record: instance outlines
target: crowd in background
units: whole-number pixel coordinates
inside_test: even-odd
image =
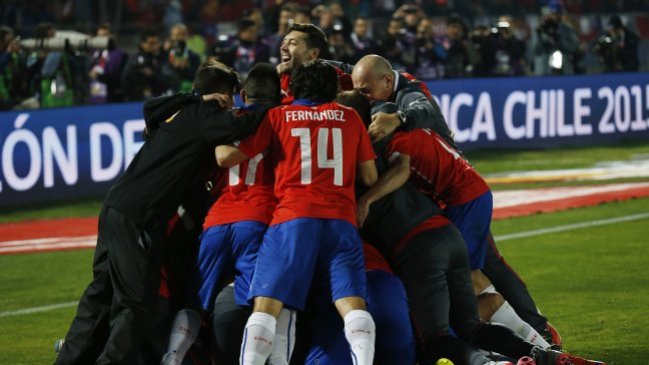
[[[256,62],[279,63],[281,41],[290,23],[315,23],[327,33],[329,46],[323,57],[352,64],[365,54],[376,53],[386,57],[396,69],[406,70],[420,79],[568,74],[580,74],[594,71],[586,65],[587,58],[596,59],[597,69],[604,72],[630,72],[639,70],[638,47],[641,39],[627,17],[579,15],[588,11],[615,11],[628,12],[646,5],[647,1],[552,1],[540,4],[535,1],[491,1],[489,7],[477,0],[431,0],[399,5],[395,0],[354,0],[345,4],[279,0],[270,3],[246,0],[228,1],[168,0],[116,1],[114,10],[107,8],[106,1],[67,0],[53,1],[7,2],[0,6],[0,18],[6,26],[0,26],[0,110],[21,109],[144,100],[149,97],[191,90],[193,75],[200,62],[209,57],[217,59],[232,67],[243,77]],[[57,29],[78,29],[92,35],[115,40],[100,48],[82,49],[68,46],[61,50],[44,47],[25,47],[18,36],[40,39],[61,37]],[[110,20],[90,32],[80,19],[88,22]],[[136,48],[127,46],[129,37],[138,39]],[[136,24],[131,29],[121,24]]]

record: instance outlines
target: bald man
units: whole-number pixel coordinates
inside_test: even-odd
[[[383,102],[392,102],[398,105],[398,109],[388,113],[384,111],[377,112],[373,109],[372,123],[367,131],[376,143],[390,134],[397,128],[401,126],[403,130],[410,130],[416,128],[427,128],[431,129],[443,137],[448,144],[457,150],[457,146],[453,138],[453,133],[448,127],[437,103],[433,98],[425,84],[406,73],[393,70],[389,62],[381,56],[375,55],[367,55],[359,60],[352,70],[352,80],[354,88],[359,91],[378,106]]]

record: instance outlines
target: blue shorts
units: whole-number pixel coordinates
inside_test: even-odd
[[[273,298],[278,300],[288,307],[299,310],[303,310],[311,283],[314,277],[328,282],[332,300],[334,301],[344,297],[355,296],[364,297],[366,284],[364,269],[364,258],[360,236],[355,226],[343,220],[308,218],[298,218],[269,227],[261,245],[248,299],[260,296]]]
[[[267,226],[261,222],[253,221],[242,221],[234,223],[213,226],[205,230],[202,234],[197,260],[198,276],[198,299],[203,310],[211,314],[215,299],[219,289],[220,281],[234,274],[235,300],[238,305],[247,305],[247,297],[257,257],[257,253]]]
[[[381,270],[374,270],[366,273],[367,277],[367,307],[376,324],[375,363],[382,365],[415,365],[415,339],[410,319],[406,292],[402,283],[395,275]],[[317,329],[306,360],[305,365],[353,365],[348,343],[343,332],[344,324],[334,307],[330,306],[328,312],[317,320],[315,328]]]
[[[490,231],[490,225],[493,212],[493,197],[491,191],[489,191],[469,202],[461,205],[447,207],[446,212],[447,216],[461,233],[466,243],[469,255],[471,270],[483,269],[485,262],[486,250],[488,243],[487,239]]]

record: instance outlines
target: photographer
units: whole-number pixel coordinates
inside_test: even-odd
[[[187,47],[188,31],[187,27],[183,24],[176,24],[171,28],[169,38],[165,43],[166,58],[162,70],[163,74],[168,81],[168,92],[172,93],[179,92],[190,92],[192,88],[192,82],[194,73],[200,64],[200,57]]]
[[[447,78],[456,78],[469,77],[473,76],[480,57],[474,44],[471,40],[467,39],[468,32],[467,27],[463,20],[458,15],[451,15],[447,21],[447,27],[448,45],[445,76]]]
[[[81,72],[83,64],[83,59],[69,49],[67,44],[63,50],[51,50],[49,43],[43,43],[42,48],[33,50],[27,59],[28,81],[30,92],[40,103],[40,108],[70,106],[75,105],[75,100],[82,100],[83,90]],[[41,40],[52,40],[56,38],[56,29],[52,23],[40,23],[34,31],[34,38]],[[58,40],[64,42],[63,38]]]
[[[244,79],[250,70],[256,63],[269,61],[270,53],[269,47],[263,42],[259,36],[260,29],[257,23],[253,20],[249,18],[241,18],[238,23],[238,30],[236,38],[217,44],[214,48],[211,55],[219,61],[232,68]]]
[[[415,42],[416,48],[414,67],[414,75],[417,79],[424,80],[440,78],[444,78],[445,68],[445,64],[447,56],[447,51],[435,38],[432,20],[429,18],[422,18],[419,23]]]
[[[124,70],[122,77],[122,85],[124,85],[125,98],[129,101],[138,101],[161,95],[167,90],[165,80],[162,74],[162,62],[160,52],[160,38],[156,32],[149,30],[143,32],[140,37],[139,50],[134,56],[130,58]]]
[[[496,23],[491,29],[489,34],[486,38],[482,40],[481,55],[484,69],[486,72],[486,76],[520,76],[525,74],[525,62],[524,58],[526,47],[525,42],[516,38],[513,33],[513,22],[511,18],[507,16],[501,16]]]
[[[545,14],[536,31],[537,35],[536,43],[534,47],[534,74],[539,75],[562,74],[575,74],[575,62],[579,58],[580,48],[579,39],[577,33],[573,27],[564,21],[562,17],[563,7],[558,3],[551,3],[544,11]]]
[[[92,104],[97,104],[121,102],[124,100],[124,95],[121,82],[121,77],[128,60],[128,54],[118,47],[110,47],[94,50],[90,62],[88,75],[89,79],[88,92],[88,102]],[[111,27],[108,23],[101,25],[97,30],[96,37],[112,37]]]
[[[12,29],[6,26],[0,26],[0,110],[10,110],[23,99],[27,97],[27,83],[25,65],[25,58],[20,49],[19,37],[16,37]]]
[[[640,66],[640,63],[638,59],[638,43],[640,42],[640,38],[627,27],[622,24],[622,19],[616,15],[612,15],[609,21],[611,27],[607,33],[612,37],[612,51],[616,61],[613,68],[609,71],[621,71],[630,72],[637,71]]]

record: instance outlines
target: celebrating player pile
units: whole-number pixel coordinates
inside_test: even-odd
[[[597,364],[559,351],[560,339],[549,334],[547,320],[539,314],[524,285],[489,243],[491,208],[490,188],[461,155],[435,101],[422,83],[394,69],[380,55],[365,56],[356,66],[337,64],[318,59],[327,43],[323,31],[309,23],[292,25],[281,47],[282,63],[276,68],[267,64],[256,64],[243,84],[242,97],[247,106],[237,111],[224,110],[232,100],[236,74],[219,63],[209,62],[200,67],[194,85],[196,96],[179,95],[152,100],[145,104],[148,139],[123,178],[110,192],[102,212],[94,278],[83,299],[55,364],[269,364],[394,365],[437,364],[475,365],[516,363],[524,365]],[[191,252],[197,242],[201,242],[188,265],[170,252]],[[171,336],[152,347],[144,344],[162,329]],[[205,221],[200,240],[187,216]],[[207,181],[215,197],[196,194]],[[173,311],[163,309],[158,293],[173,305]],[[209,349],[198,340],[208,336]],[[357,90],[338,94],[340,88]]]

